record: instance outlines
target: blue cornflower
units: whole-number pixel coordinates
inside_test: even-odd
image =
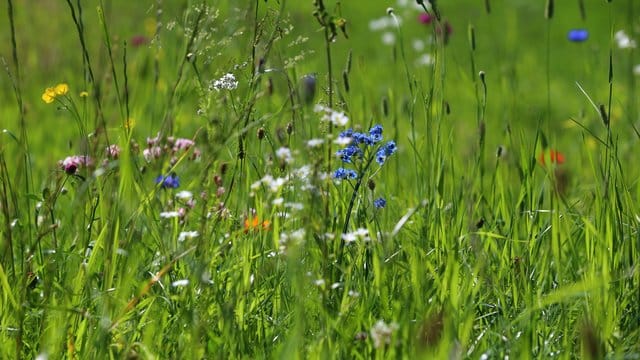
[[[349,146],[336,152],[336,155],[340,157],[343,162],[347,163],[351,163],[351,158],[355,155],[362,155],[362,151],[355,145],[349,145]]]
[[[380,197],[380,198],[374,200],[373,203],[375,208],[381,209],[385,207],[386,205],[386,201],[384,198]]]
[[[160,184],[161,187],[166,189],[167,188],[178,188],[179,186],[179,179],[177,175],[173,174],[170,174],[166,176],[160,175],[155,179],[156,184]]]
[[[589,35],[587,30],[585,29],[573,29],[568,32],[567,37],[569,41],[576,42],[583,42],[587,40]]]
[[[346,130],[341,132],[339,135],[340,138],[348,138],[352,137],[354,132],[352,128],[350,128]]]
[[[375,143],[382,141],[382,134],[383,128],[381,125],[377,124],[372,127],[369,131],[369,133],[371,140]]]
[[[378,164],[382,166],[384,163],[386,159],[385,152],[384,154],[384,149],[381,148],[376,154],[376,158],[375,160]]]
[[[357,172],[351,169],[347,169],[340,167],[342,168],[339,168],[334,172],[333,177],[336,179],[353,179],[357,178]]]
[[[390,141],[386,143],[383,148],[385,156],[389,156],[395,153],[397,149],[397,147],[394,141]]]
[[[354,132],[352,135],[353,139],[354,139],[355,143],[359,144],[372,145],[374,142],[372,138],[366,134],[358,132]]]

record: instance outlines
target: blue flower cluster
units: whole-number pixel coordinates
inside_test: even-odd
[[[170,174],[166,176],[160,175],[155,179],[156,184],[160,184],[161,188],[167,189],[168,188],[174,188],[174,189],[179,187],[179,179],[177,175],[173,174]]]
[[[372,127],[367,133],[359,132],[350,129],[346,130],[339,134],[339,138],[350,138],[351,142],[348,146],[336,152],[336,154],[344,163],[353,164],[358,160],[362,160],[365,156],[365,151],[369,148],[383,141],[382,133],[383,127],[378,124]],[[375,160],[379,165],[383,165],[387,157],[393,154],[397,149],[396,145],[394,141],[389,141],[383,145],[379,146],[375,153]],[[332,176],[336,179],[355,179],[359,176],[356,171],[339,167]]]
[[[386,200],[383,198],[382,197],[375,199],[373,202],[375,208],[381,209],[385,207],[386,205]]]

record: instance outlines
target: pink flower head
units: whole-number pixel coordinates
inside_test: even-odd
[[[138,47],[148,43],[148,38],[143,35],[135,35],[131,37],[130,42],[131,42],[131,46],[136,47]]]
[[[184,150],[185,151],[189,149],[194,145],[195,145],[195,142],[189,139],[181,138],[179,138],[175,140],[173,148],[173,151],[176,152],[180,150]]]
[[[73,155],[75,156],[70,156],[59,162],[59,164],[66,173],[70,175],[76,174],[77,170],[83,166],[88,167],[93,165],[93,160],[89,156],[83,155]]]
[[[143,150],[143,155],[146,161],[151,161],[155,159],[160,158],[162,154],[162,148],[158,146],[154,146]]]
[[[157,137],[151,138],[147,137],[147,144],[148,146],[152,146],[158,144],[160,140],[160,133],[159,133],[155,136]]]
[[[426,13],[420,13],[418,17],[418,21],[421,23],[426,25],[431,23],[433,18],[432,17],[430,14]]]
[[[109,145],[106,149],[105,148],[107,157],[113,159],[118,159],[120,151],[121,151],[118,145],[116,144],[111,144],[113,145]]]

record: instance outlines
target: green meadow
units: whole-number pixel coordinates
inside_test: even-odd
[[[6,0],[0,14],[0,359],[551,359],[640,359],[640,167],[636,166],[640,138],[639,75],[640,7],[635,0],[338,1],[334,0],[176,1]]]

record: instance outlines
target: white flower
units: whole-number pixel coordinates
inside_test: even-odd
[[[348,123],[349,119],[343,112],[337,112],[335,111],[330,114],[330,121],[336,126],[344,126]]]
[[[390,324],[386,324],[384,320],[379,320],[372,328],[370,331],[371,337],[374,343],[374,347],[377,348],[391,343],[391,337],[393,332],[398,329],[398,325],[394,323]]]
[[[288,164],[292,162],[293,162],[293,160],[292,153],[290,149],[285,147],[280,147],[280,148],[276,150],[276,156],[283,161]]]
[[[640,75],[640,64],[633,66],[633,73],[636,75]]]
[[[184,190],[182,190],[176,194],[176,197],[182,200],[186,200],[185,201],[192,199],[193,195],[190,191]]]
[[[349,137],[338,137],[332,142],[335,144],[341,146],[346,146],[350,144],[353,140],[353,138]]]
[[[424,66],[433,65],[434,61],[433,57],[430,54],[426,53],[424,54],[423,54],[418,58],[416,60],[416,65],[420,66]]]
[[[320,146],[324,143],[324,140],[322,139],[311,139],[307,141],[307,147],[312,148],[316,148]]]
[[[167,212],[161,212],[160,215],[161,218],[172,218],[179,217],[180,213],[177,211],[171,211]]]
[[[196,231],[184,231],[179,234],[178,239],[179,242],[182,242],[187,239],[191,239],[199,236],[199,233]]]
[[[319,287],[323,287],[325,284],[325,280],[323,279],[318,279],[314,281],[314,284]]]
[[[634,48],[636,47],[636,42],[627,35],[624,30],[620,30],[615,33],[614,38],[619,48],[623,49]]]
[[[367,242],[365,241],[370,241],[370,239],[368,231],[366,228],[358,228],[356,231],[349,233],[342,234],[342,239],[347,243],[351,243],[356,241],[360,239],[361,240]]]
[[[171,283],[171,286],[174,287],[181,287],[186,286],[189,284],[189,280],[187,279],[180,279],[182,280],[177,280]]]
[[[277,198],[272,201],[272,205],[277,206],[281,206],[284,202],[284,198],[280,197],[278,198]]]
[[[237,88],[238,84],[238,82],[233,74],[229,73],[227,73],[219,79],[214,81],[213,82],[209,87],[210,89],[214,89],[217,91],[224,90],[222,89],[229,90],[233,90]]]
[[[384,32],[382,36],[382,40],[383,44],[387,45],[391,45],[395,44],[395,40],[396,40],[394,33],[390,32]]]
[[[420,52],[423,50],[424,50],[425,44],[423,40],[419,39],[415,39],[412,41],[412,45],[415,51]]]

